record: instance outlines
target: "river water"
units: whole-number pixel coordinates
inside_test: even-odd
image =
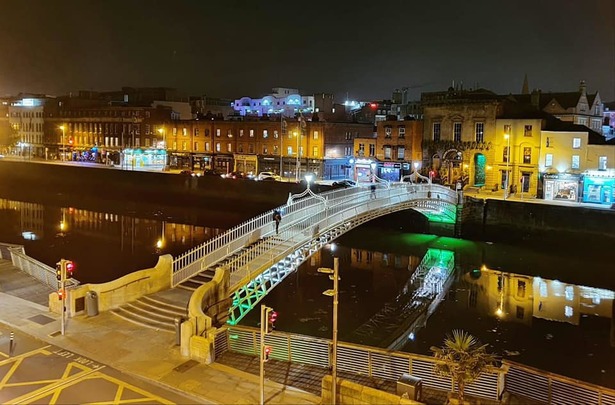
[[[582,380],[615,388],[615,342],[613,278],[608,270],[612,268],[612,258],[598,250],[561,243],[552,248],[532,244],[470,241],[449,237],[446,230],[439,230],[440,236],[426,233],[419,213],[404,212],[370,222],[340,237],[334,245],[317,253],[264,298],[263,303],[278,311],[276,328],[282,331],[331,338],[332,300],[321,293],[333,286],[327,276],[317,272],[318,267],[333,267],[333,256],[339,257],[340,267],[339,304],[339,340],[430,355],[430,346],[438,346],[452,329],[463,329],[489,345],[489,350],[501,357]],[[185,209],[180,216],[173,208],[134,205],[130,207],[105,205],[104,209],[62,207],[5,199],[0,195],[0,242],[24,244],[27,254],[51,266],[61,258],[74,260],[77,266],[76,278],[83,282],[105,282],[136,270],[154,266],[159,254],[179,254],[238,223],[241,216],[228,217],[227,223],[217,214],[215,221],[195,209]],[[240,322],[245,325],[258,326],[259,310],[254,310]],[[422,269],[421,262],[437,270],[429,273]]]

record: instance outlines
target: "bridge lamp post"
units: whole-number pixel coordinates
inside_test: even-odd
[[[305,177],[306,182],[308,191],[310,188],[310,184],[313,179],[314,176],[311,174],[306,174]]]
[[[509,167],[511,154],[510,147],[510,135],[505,133],[504,138],[505,138],[507,142],[506,159],[506,173],[505,182],[504,199],[508,199],[509,185]]]
[[[418,172],[419,162],[416,161],[413,163],[415,175],[415,180],[418,184]]]
[[[338,323],[338,283],[339,279],[338,275],[339,271],[339,258],[334,256],[334,269],[326,268],[318,268],[319,273],[329,274],[329,278],[333,280],[333,289],[329,289],[323,292],[323,295],[333,297],[333,313],[332,358],[331,364],[332,368],[332,404],[335,405],[337,402],[337,345]],[[331,247],[332,252],[336,249],[333,243]]]

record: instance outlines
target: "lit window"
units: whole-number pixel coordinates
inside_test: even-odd
[[[405,136],[405,127],[399,127],[398,130],[398,135],[400,138],[404,138]]]
[[[266,130],[263,130],[263,137],[264,139],[268,138],[268,130],[264,129]]]
[[[511,134],[511,130],[512,128],[510,124],[505,124],[504,127],[504,134]]]
[[[240,137],[243,137],[244,133],[244,130],[242,129],[240,129],[239,134]]]
[[[573,138],[573,143],[572,147],[575,149],[579,149],[581,146],[581,138]]]
[[[569,306],[565,306],[565,316],[568,317],[572,317],[573,315],[573,308]]]
[[[547,297],[548,295],[547,289],[547,285],[545,281],[540,281],[539,286],[540,296],[543,297]]]
[[[387,159],[391,159],[391,149],[393,149],[389,146],[385,146],[384,149],[384,158]]]
[[[318,157],[318,146],[313,146],[313,157]]]
[[[523,152],[523,163],[526,164],[531,164],[531,147],[524,147]]]
[[[313,139],[315,140],[319,139],[319,135],[318,131],[314,131],[313,135]]]
[[[553,163],[553,154],[549,153],[545,155],[545,166],[547,167],[551,167]]]
[[[532,135],[532,125],[525,125],[524,128],[524,136],[527,137],[531,137]]]
[[[398,159],[404,159],[405,155],[405,148],[403,147],[398,147]]]
[[[232,138],[233,137],[232,132],[231,128],[230,130],[229,128],[227,131],[227,136],[228,138]]]
[[[292,156],[293,154],[293,150],[292,146],[288,146],[287,149],[287,156]]]
[[[221,145],[218,141],[216,144],[216,152],[220,152],[221,150]]]
[[[392,128],[390,127],[385,127],[385,138],[391,138],[392,130]]]
[[[221,136],[221,131],[218,127],[218,129],[216,129],[216,136],[219,137]]]
[[[477,122],[475,125],[475,141],[477,142],[481,142],[481,144],[484,140],[484,123],[482,122]]]
[[[185,128],[182,128],[182,132],[183,136],[187,136],[187,128],[183,127]]]
[[[276,140],[279,136],[279,134],[277,130],[274,130],[274,135],[273,135]]]
[[[599,159],[599,165],[598,169],[601,170],[607,170],[607,156],[600,156]]]
[[[187,143],[186,141],[182,141],[182,150],[185,151],[187,150]]]
[[[572,286],[566,286],[565,291],[565,296],[566,300],[571,301],[573,300],[574,296],[574,290]]]
[[[205,149],[206,151],[210,151],[210,144],[211,143],[207,142],[205,144]]]
[[[254,130],[252,129],[249,130],[249,135],[250,137],[254,137]]]
[[[580,165],[580,159],[579,155],[573,155],[572,158],[571,168],[574,169],[579,169]]]

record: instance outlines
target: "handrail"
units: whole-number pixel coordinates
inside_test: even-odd
[[[399,184],[380,179],[387,188],[375,190],[375,198],[370,199],[370,191],[361,187],[333,190],[323,193],[315,194],[308,189],[301,194],[289,196],[287,204],[248,220],[174,258],[173,263],[172,286],[176,285],[219,262],[255,242],[273,234],[275,230],[272,218],[275,209],[283,213],[283,220],[281,225],[280,239],[291,238],[299,231],[303,232],[324,221],[328,225],[332,225],[328,218],[344,209],[361,206],[367,209],[380,209],[379,205],[374,203],[379,200],[394,204],[408,200],[437,200],[444,204],[457,205],[457,193],[443,186],[428,184],[412,185],[412,191],[407,183]],[[444,206],[431,203],[418,208],[433,211],[447,211]]]

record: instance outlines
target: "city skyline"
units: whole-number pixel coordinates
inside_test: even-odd
[[[335,94],[336,100],[352,99],[371,100],[389,98],[395,88],[409,87],[412,99],[418,99],[421,92],[444,90],[454,82],[468,88],[483,87],[500,94],[520,93],[524,77],[527,73],[530,89],[538,88],[544,92],[575,91],[583,79],[591,93],[599,91],[604,102],[615,99],[615,4],[607,0],[593,0],[585,2],[521,1],[496,4],[483,0],[466,3],[447,0],[436,3],[392,2],[386,8],[378,4],[360,4],[352,8],[342,3],[312,2],[304,6],[276,1],[248,3],[237,0],[224,2],[166,1],[137,2],[64,0],[55,2],[31,1],[27,3],[9,0],[0,3],[0,13],[12,16],[0,29],[0,95],[12,95],[22,92],[58,95],[81,90],[109,91],[123,87],[171,87],[186,95],[205,95],[234,99],[242,96],[261,97],[275,87],[297,88],[303,93],[327,92]]]

